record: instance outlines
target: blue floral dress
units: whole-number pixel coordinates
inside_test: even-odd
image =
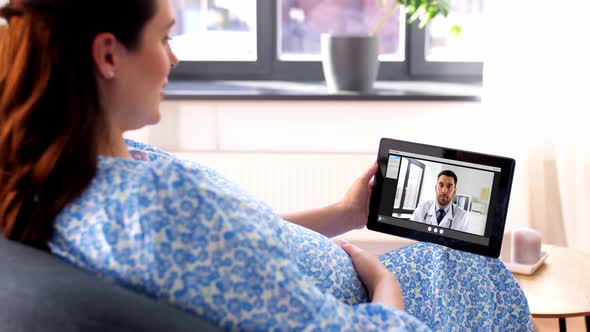
[[[325,236],[283,220],[276,212],[211,169],[195,163],[184,161],[144,144],[126,141],[134,160],[99,156],[97,174],[85,192],[62,211],[55,221],[55,230],[49,245],[53,253],[76,265],[155,298],[167,301],[225,328],[235,330],[394,331],[469,331],[532,331],[532,324],[526,300],[515,279],[499,260],[470,254],[427,243],[415,244],[381,256],[380,260],[398,277],[403,290],[406,312],[387,306],[370,302],[347,254]]]

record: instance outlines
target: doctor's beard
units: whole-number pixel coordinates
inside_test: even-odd
[[[447,195],[438,195],[437,199],[439,206],[443,207],[447,207],[451,202],[451,198]],[[442,197],[446,197],[446,199],[444,198]]]

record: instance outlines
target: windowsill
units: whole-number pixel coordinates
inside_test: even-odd
[[[365,94],[350,92],[331,93],[323,82],[250,81],[173,81],[165,88],[165,100],[172,100],[367,100],[371,101],[390,100],[415,101],[480,101],[482,88],[480,84],[434,82],[430,81],[380,81],[375,84],[375,93]]]

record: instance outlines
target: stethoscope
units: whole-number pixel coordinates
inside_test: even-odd
[[[425,214],[423,219],[426,220],[428,216],[428,213],[430,209],[434,203],[433,201],[427,210],[427,212]],[[451,203],[451,210],[453,217],[454,215],[454,205],[455,204]],[[449,229],[453,229],[452,228],[453,219],[450,219]]]

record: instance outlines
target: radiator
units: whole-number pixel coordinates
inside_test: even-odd
[[[333,203],[340,199],[355,179],[370,167],[375,158],[373,154],[324,154],[274,153],[196,153],[176,152],[175,155],[181,158],[198,162],[216,169],[243,188],[266,202],[279,212],[289,212],[318,207]]]

